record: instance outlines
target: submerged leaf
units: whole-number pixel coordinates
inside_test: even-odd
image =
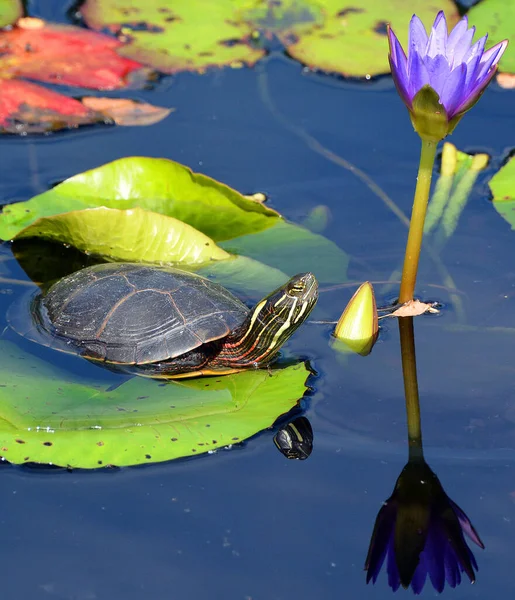
[[[307,368],[301,364],[271,371],[253,370],[222,377],[211,377],[163,384],[140,377],[134,377],[115,387],[80,378],[32,356],[21,352],[14,344],[0,339],[0,351],[2,356],[0,398],[0,455],[12,463],[19,464],[31,462],[89,469],[111,465],[122,466],[152,463],[201,454],[240,442],[268,427],[295,406],[306,390]]]
[[[101,207],[76,211],[39,219],[30,226],[20,232],[16,237],[23,238],[39,237],[72,245],[79,250],[114,260],[125,261],[137,261],[172,264],[195,265],[228,258],[229,254],[220,248],[209,238],[189,225],[173,218],[139,208],[120,210]]]
[[[493,206],[502,217],[511,225],[512,229],[515,229],[515,157],[512,157],[492,178],[489,183],[489,186],[493,195]]]

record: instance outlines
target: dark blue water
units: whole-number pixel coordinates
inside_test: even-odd
[[[308,357],[318,373],[307,413],[314,430],[314,451],[306,462],[287,461],[275,448],[267,431],[239,447],[197,459],[140,468],[84,473],[2,467],[0,509],[4,598],[97,600],[164,598],[243,600],[386,598],[391,595],[383,573],[375,587],[365,588],[363,565],[374,520],[406,460],[404,402],[397,325],[387,322],[370,357],[338,357],[329,346],[331,326],[305,325],[290,344],[291,352]],[[92,128],[41,138],[0,138],[1,163],[0,201],[24,200],[66,177],[123,156],[136,155],[172,158],[247,193],[261,191],[270,195],[270,204],[294,222],[302,222],[316,205],[327,205],[332,219],[323,233],[351,255],[350,281],[385,281],[402,260],[407,228],[359,179],[315,149],[312,140],[361,169],[409,215],[418,162],[419,142],[389,78],[360,85],[303,73],[299,65],[275,54],[256,70],[223,70],[202,76],[184,75],[165,79],[152,90],[123,93],[128,96],[177,109],[166,121],[148,128]],[[442,260],[460,292],[465,320],[456,313],[434,260],[423,255],[417,291],[420,296],[443,303],[441,315],[416,319],[417,356],[426,455],[448,493],[469,515],[484,540],[487,550],[475,552],[480,566],[477,583],[444,592],[457,599],[510,597],[515,588],[511,574],[515,488],[515,420],[513,351],[515,331],[501,334],[487,328],[515,328],[513,251],[515,235],[490,205],[486,182],[513,148],[513,93],[491,87],[450,139],[460,150],[489,152],[492,165],[481,175]],[[322,292],[318,309],[319,317],[337,319],[356,286]],[[375,285],[379,304],[395,294]],[[21,270],[9,263],[8,276],[23,277]],[[19,293],[17,287],[2,286],[9,299]],[[431,598],[436,594],[428,584],[422,595]]]

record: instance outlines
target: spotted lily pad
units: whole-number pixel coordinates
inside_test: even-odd
[[[212,66],[231,66],[252,65],[265,54],[265,50],[255,44],[253,24],[244,19],[244,11],[256,3],[250,0],[179,0],[172,3],[162,0],[145,0],[141,2],[130,0],[89,0],[79,9],[88,26],[100,30],[108,30],[116,34],[126,45],[119,52],[125,56],[153,66],[161,71],[170,73],[183,70],[200,71]]]
[[[195,456],[240,442],[271,426],[282,415],[290,411],[302,397],[306,390],[307,368],[301,364],[271,371],[254,370],[217,378],[213,377],[163,384],[153,380],[137,377],[122,381],[117,387],[80,378],[39,359],[21,352],[16,345],[5,340],[0,340],[1,363],[0,369],[0,456],[15,464],[38,463],[89,469],[110,465],[123,466],[160,462],[187,456]]]
[[[23,9],[22,5],[21,0],[0,0],[0,27],[5,27],[14,23],[19,18],[23,15]]]
[[[406,41],[409,20],[414,12],[429,26],[438,10],[445,10],[450,26],[458,20],[458,11],[452,0],[414,0],[408,4],[403,0],[361,0],[355,3],[341,0],[178,0],[171,5],[163,0],[87,0],[80,10],[87,24],[94,29],[109,29],[127,44],[119,50],[123,54],[166,72],[189,70],[202,71],[211,66],[227,66],[252,65],[265,54],[266,42],[274,36],[281,41],[291,56],[310,67],[340,74],[360,77],[388,72],[386,30],[386,25],[389,21],[395,28],[402,42]]]
[[[513,41],[515,38],[515,3],[504,0],[485,0],[472,7],[468,13],[469,23],[477,28],[478,33],[483,36],[487,31],[489,36],[486,47],[489,48],[504,39],[511,40],[499,63],[499,67],[501,71],[515,74],[515,45]]]
[[[492,178],[489,183],[489,186],[493,195],[493,206],[502,217],[515,229],[515,157],[512,157]]]

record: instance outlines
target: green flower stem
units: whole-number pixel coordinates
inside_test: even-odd
[[[401,349],[401,354],[403,374],[408,430],[409,454],[410,459],[423,458],[421,423],[415,349],[413,317],[398,318]]]
[[[419,168],[406,249],[400,291],[399,302],[404,303],[413,299],[423,235],[425,217],[428,203],[433,168],[437,145],[436,141],[422,138],[422,144]]]

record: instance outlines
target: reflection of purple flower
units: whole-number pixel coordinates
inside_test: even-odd
[[[395,592],[401,584],[404,588],[411,586],[415,594],[420,594],[428,575],[433,586],[439,593],[443,591],[446,581],[451,588],[461,583],[461,573],[465,572],[471,582],[475,582],[475,572],[478,568],[474,557],[464,538],[464,532],[478,547],[485,548],[467,516],[446,494],[435,474],[424,461],[411,461],[405,466],[396,483],[393,494],[382,506],[376,520],[365,565],[368,581],[375,583],[383,564],[387,560],[388,583]]]
[[[486,35],[472,45],[475,27],[468,29],[467,16],[463,17],[449,34],[443,10],[436,17],[429,38],[421,21],[416,15],[412,17],[409,28],[408,55],[407,57],[393,31],[389,27],[388,36],[390,49],[389,58],[393,78],[398,91],[408,109],[412,110],[414,96],[427,84],[437,93],[449,121],[463,113],[473,106],[497,71],[497,65],[508,44],[506,39],[485,52]]]

